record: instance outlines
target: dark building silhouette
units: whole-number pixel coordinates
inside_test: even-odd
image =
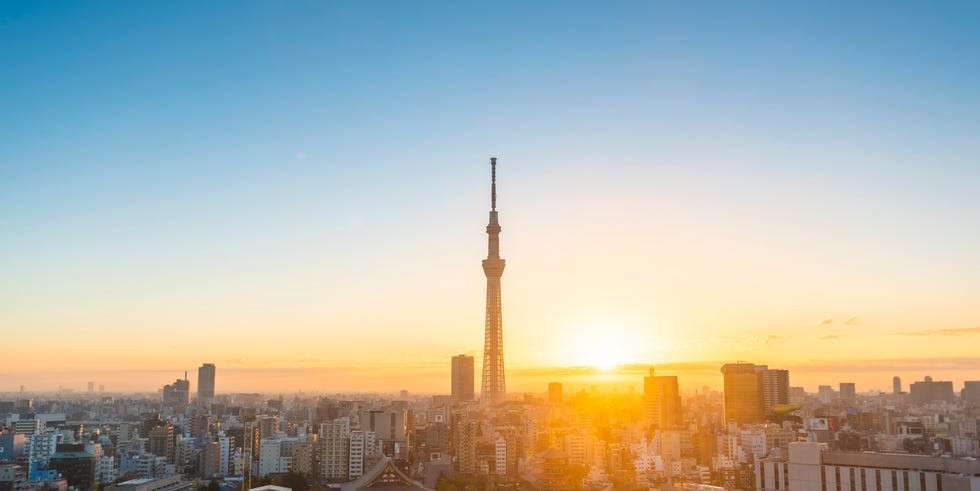
[[[915,382],[910,385],[910,395],[913,402],[918,403],[924,403],[934,401],[947,401],[952,402],[954,399],[953,385],[951,381],[933,381],[931,377],[926,376],[924,381]]]
[[[214,364],[208,363],[204,363],[198,370],[198,394],[197,392],[198,402],[205,403],[213,400],[215,392],[215,382],[216,368]]]
[[[964,402],[980,404],[980,381],[964,381],[964,388],[961,393],[961,397]]]
[[[561,405],[563,401],[563,387],[561,383],[557,382],[552,382],[548,384],[548,402],[557,405]]]
[[[649,368],[649,376],[644,376],[643,414],[646,424],[655,426],[659,428],[671,428],[679,426],[682,422],[681,403],[678,380],[677,376],[656,376],[653,368]]]
[[[172,384],[165,385],[163,388],[163,404],[169,406],[176,406],[187,405],[190,401],[190,384],[185,371],[185,376],[184,380],[178,379]]]
[[[93,454],[84,451],[84,444],[57,444],[55,453],[50,456],[49,467],[58,471],[66,480],[68,484],[81,490],[87,490],[91,488],[94,482],[95,468],[95,459]]]
[[[724,379],[724,416],[726,421],[734,421],[740,424],[750,424],[762,422],[763,418],[763,391],[761,374],[754,364],[748,363],[724,364],[721,369]]]
[[[735,421],[740,424],[761,423],[773,414],[775,406],[789,403],[789,370],[770,369],[765,365],[739,362],[722,366],[721,371],[724,377],[724,412],[726,421]]]
[[[475,389],[474,385],[475,373],[475,366],[474,357],[461,354],[452,358],[451,375],[451,395],[453,402],[462,402],[475,400]]]

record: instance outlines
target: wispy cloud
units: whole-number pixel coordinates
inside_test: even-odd
[[[905,358],[854,360],[814,360],[805,364],[792,365],[785,367],[791,370],[814,373],[819,372],[836,373],[896,371],[920,371],[924,372],[949,370],[958,371],[965,371],[980,370],[980,358],[970,358],[961,357],[957,358]]]
[[[858,316],[854,316],[854,317],[849,318],[843,322],[846,325],[854,325],[858,323],[859,318]]]
[[[819,322],[816,327],[819,327],[831,324],[834,322],[830,317]]]
[[[928,330],[910,331],[895,333],[895,335],[910,336],[962,336],[976,334],[980,334],[980,327],[969,327],[966,328],[932,329]]]
[[[840,336],[838,335],[827,335],[819,337],[820,340],[825,341],[835,340],[840,338]]]

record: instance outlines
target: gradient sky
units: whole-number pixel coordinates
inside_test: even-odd
[[[120,389],[154,389],[206,361],[224,369],[351,369],[347,374],[302,378],[307,388],[401,388],[448,391],[449,356],[482,353],[489,157],[498,157],[506,364],[516,374],[551,367],[625,363],[708,367],[704,383],[720,385],[720,361],[748,360],[792,369],[794,386],[858,379],[860,389],[889,387],[891,374],[980,380],[980,30],[980,4],[975,3],[734,2],[564,2],[416,3],[408,2],[0,2],[0,333],[7,347],[0,373],[0,390],[51,387],[66,374],[99,374]],[[543,385],[510,378],[513,390],[543,390]],[[416,370],[432,377],[390,380]]]

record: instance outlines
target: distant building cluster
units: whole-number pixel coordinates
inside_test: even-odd
[[[980,489],[980,381],[967,381],[959,392],[952,392],[952,383],[924,378],[903,391],[898,379],[889,393],[860,393],[852,382],[820,386],[815,394],[790,385],[789,372],[745,362],[721,366],[722,393],[706,389],[682,392],[678,377],[651,369],[642,379],[643,393],[603,392],[597,388],[567,392],[560,382],[549,383],[540,394],[512,394],[496,405],[483,403],[475,392],[474,358],[462,354],[449,360],[448,395],[415,396],[404,391],[394,396],[346,394],[289,397],[215,393],[215,365],[205,364],[198,372],[199,387],[192,393],[187,376],[163,387],[156,398],[91,392],[58,394],[43,398],[20,397],[0,402],[0,491],[85,490],[104,488],[114,491],[184,491],[195,481],[215,481],[228,491],[290,482],[300,477],[311,486],[363,489],[392,485],[396,489],[432,489],[473,485],[550,490],[573,489],[736,489],[760,491],[854,490],[945,491]]]

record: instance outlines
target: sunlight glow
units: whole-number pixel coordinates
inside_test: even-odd
[[[654,345],[642,329],[628,327],[622,323],[613,323],[583,323],[567,331],[569,335],[563,347],[562,363],[572,366],[591,366],[603,371],[610,371],[621,365],[632,363],[642,363],[652,358],[656,351]]]

